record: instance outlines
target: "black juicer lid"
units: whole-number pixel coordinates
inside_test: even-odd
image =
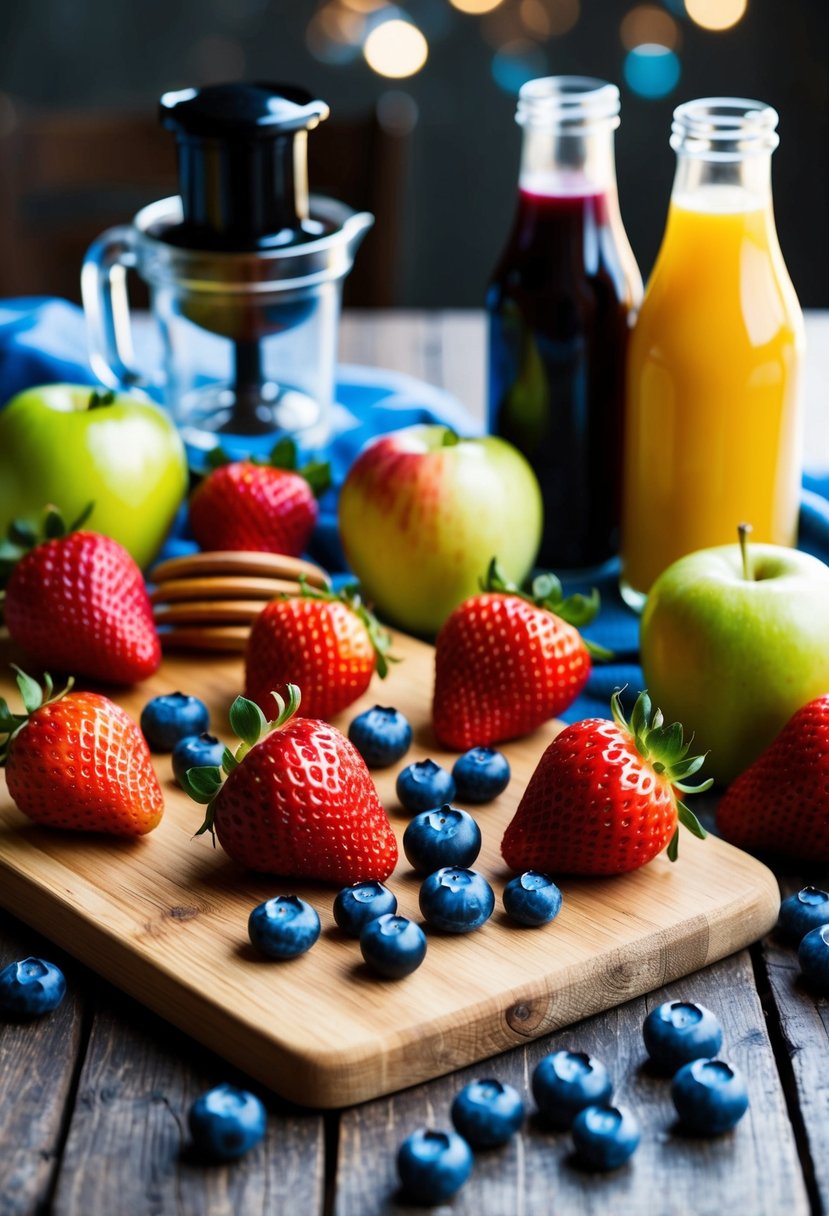
[[[308,217],[307,134],[329,115],[329,106],[298,87],[262,83],[230,83],[168,92],[160,98],[160,122],[176,135],[179,181],[184,221],[164,233],[164,239],[190,248],[235,251],[265,249],[291,245],[318,238],[324,230]]]

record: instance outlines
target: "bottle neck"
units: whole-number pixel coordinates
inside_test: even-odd
[[[678,153],[677,166],[672,191],[672,202],[687,209],[718,213],[752,211],[770,208],[772,196],[771,185],[771,153],[758,151],[738,159],[721,160],[694,154],[686,154],[680,149]]]
[[[614,141],[615,122],[583,131],[563,130],[548,126],[525,125],[523,138],[519,179],[519,188],[527,194],[556,197],[584,197],[600,194],[616,194],[616,179]]]

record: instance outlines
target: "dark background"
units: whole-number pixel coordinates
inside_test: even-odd
[[[413,119],[408,182],[403,198],[403,238],[397,303],[415,306],[477,306],[509,224],[518,163],[519,130],[513,123],[515,96],[495,83],[492,60],[498,45],[519,34],[533,74],[584,73],[622,84],[622,125],[618,134],[617,157],[623,217],[644,274],[651,266],[663,228],[673,168],[668,141],[672,108],[681,100],[717,94],[756,97],[779,109],[781,144],[774,161],[775,204],[781,244],[800,298],[807,306],[829,306],[827,275],[829,200],[829,4],[824,0],[749,0],[745,16],[731,29],[714,33],[691,22],[681,0],[662,0],[660,7],[674,15],[679,32],[680,82],[667,96],[647,101],[622,83],[625,52],[619,27],[633,0],[580,0],[578,20],[561,36],[527,38],[519,23],[520,0],[504,0],[488,18],[459,12],[446,0],[411,0],[405,10],[427,35],[430,56],[420,73],[399,82],[378,76],[358,54],[348,63],[323,62],[309,50],[306,31],[321,5],[305,0],[4,0],[0,6],[0,88],[16,105],[38,110],[104,108],[154,113],[158,95],[166,89],[224,79],[269,79],[301,83],[328,101],[336,117],[365,112],[386,94]],[[531,0],[554,17],[563,0]],[[381,0],[352,0],[355,8],[379,7]]]

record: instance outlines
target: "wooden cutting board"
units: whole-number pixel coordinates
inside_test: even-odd
[[[17,811],[0,781],[0,903],[121,988],[279,1093],[303,1105],[342,1107],[449,1072],[670,982],[750,943],[772,927],[779,907],[774,875],[751,857],[712,837],[700,843],[684,832],[676,865],[662,856],[637,873],[613,879],[563,882],[564,906],[557,920],[539,930],[513,927],[501,910],[500,893],[508,876],[499,856],[499,842],[536,762],[557,729],[552,725],[506,748],[513,768],[512,783],[496,802],[474,810],[485,842],[477,865],[496,888],[496,913],[481,930],[461,937],[428,934],[428,954],[419,971],[399,982],[380,980],[367,971],[355,941],[342,937],[331,917],[334,889],[246,874],[204,837],[192,838],[203,814],[172,782],[169,756],[155,758],[168,802],[163,822],[149,837],[133,842],[60,833],[34,826]],[[398,636],[394,650],[403,660],[337,723],[344,729],[354,713],[377,702],[399,706],[415,726],[415,744],[406,761],[426,757],[452,763],[434,744],[429,725],[433,651],[422,643]],[[229,740],[225,711],[243,683],[239,658],[168,657],[156,678],[116,698],[136,717],[150,696],[177,688],[202,696],[211,709],[214,732]],[[308,955],[283,963],[261,960],[248,944],[246,922],[252,906],[276,894],[294,892],[311,900],[323,919],[322,937]],[[418,919],[418,882],[403,858],[391,881],[403,913]],[[376,773],[378,790],[399,835],[408,822],[394,796],[395,769]],[[20,704],[10,680],[0,675],[0,694]],[[3,673],[10,655],[0,647]]]

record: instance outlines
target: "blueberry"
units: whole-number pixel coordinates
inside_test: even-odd
[[[223,1161],[231,1161],[240,1158],[263,1139],[266,1129],[267,1116],[263,1104],[254,1094],[228,1084],[221,1084],[202,1095],[194,1101],[188,1112],[188,1123],[195,1146],[207,1157]]]
[[[190,736],[199,735],[208,729],[209,715],[206,705],[197,698],[178,691],[157,696],[149,701],[141,712],[140,727],[150,747],[158,752],[171,752],[178,741]]]
[[[65,977],[60,969],[50,962],[34,957],[28,957],[20,961],[10,963],[0,971],[0,1014],[13,1017],[36,1017],[54,1010],[63,1000],[66,989]]]
[[[421,886],[419,897],[419,905],[424,918],[431,927],[450,933],[465,933],[477,929],[487,921],[493,912],[495,900],[491,886],[481,874],[469,868],[444,867],[427,877]]]
[[[591,1105],[606,1105],[612,1096],[612,1083],[605,1067],[600,1061],[584,1053],[560,1050],[543,1058],[535,1068],[532,1078],[532,1091],[540,1113],[551,1126],[560,1129],[569,1128],[579,1111]]]
[[[475,1148],[490,1148],[505,1144],[521,1125],[524,1115],[524,1105],[518,1091],[510,1085],[490,1078],[471,1082],[456,1095],[451,1106],[451,1118],[456,1129],[463,1138]]]
[[[511,919],[522,925],[536,927],[547,923],[558,915],[562,904],[562,894],[558,887],[548,875],[533,871],[527,871],[509,881],[504,889],[503,896],[504,909]]]
[[[455,795],[455,783],[450,773],[430,759],[410,764],[399,773],[396,783],[396,791],[399,801],[407,811],[414,813],[437,808],[452,801]]]
[[[475,861],[480,851],[481,843],[481,833],[477,823],[468,812],[447,804],[440,808],[421,812],[408,824],[403,836],[403,849],[414,870],[421,875],[428,875],[443,866],[468,867]]]
[[[723,1033],[719,1020],[715,1014],[704,1006],[689,1002],[674,1001],[664,1003],[650,1011],[643,1025],[643,1036],[646,1049],[654,1064],[664,1072],[673,1074],[684,1064],[701,1058],[709,1059],[717,1055],[722,1045]]]
[[[383,915],[396,913],[397,907],[397,897],[386,887],[377,880],[366,880],[342,889],[335,898],[333,909],[334,919],[339,928],[351,936],[359,937],[363,928],[371,921]]]
[[[291,895],[275,897],[255,907],[249,916],[248,931],[251,943],[261,953],[269,958],[283,960],[293,958],[307,952],[316,942],[320,934],[320,921],[316,910],[302,898]]]
[[[829,922],[812,930],[805,935],[800,944],[798,953],[800,966],[805,977],[820,991],[829,994]]]
[[[581,1110],[574,1119],[571,1130],[577,1157],[582,1164],[594,1170],[608,1171],[619,1167],[631,1157],[640,1142],[640,1130],[638,1121],[631,1111],[624,1107],[592,1105]]]
[[[718,1135],[730,1130],[745,1113],[748,1107],[748,1098],[744,1080],[738,1070],[724,1061],[717,1059],[697,1059],[684,1065],[674,1076],[671,1087],[671,1095],[682,1124],[688,1131],[705,1135]]]
[[[797,945],[807,933],[820,926],[829,922],[829,893],[810,885],[782,901],[777,928],[781,938]]]
[[[172,753],[172,767],[176,781],[180,784],[185,773],[191,768],[211,766],[221,767],[225,747],[217,738],[207,733],[197,735],[187,736],[176,743]]]
[[[425,957],[427,946],[425,935],[419,925],[404,917],[391,914],[386,914],[369,922],[360,934],[360,948],[365,962],[375,971],[387,978],[398,979],[409,975],[419,967]]]
[[[394,764],[406,754],[412,742],[412,727],[403,714],[395,708],[377,705],[354,718],[349,727],[348,738],[361,754],[369,768],[382,768]]]
[[[452,774],[456,787],[456,797],[461,801],[475,804],[491,802],[508,786],[511,774],[508,760],[502,753],[488,747],[475,747],[466,752],[456,760],[452,770]]]
[[[469,1178],[473,1164],[473,1155],[467,1142],[453,1130],[444,1131],[421,1128],[414,1132],[403,1141],[397,1153],[397,1167],[402,1186],[408,1198],[423,1205],[437,1205],[449,1200]]]

